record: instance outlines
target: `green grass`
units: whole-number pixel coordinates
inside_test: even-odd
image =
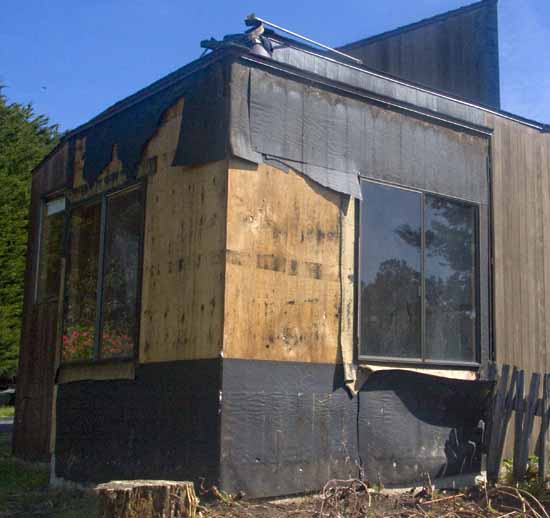
[[[14,416],[15,408],[14,406],[0,406],[0,418],[7,418],[12,417]]]
[[[20,518],[32,516],[39,518],[66,518],[95,517],[97,513],[97,501],[94,496],[82,491],[52,490],[48,487],[49,471],[48,466],[26,463],[14,458],[11,454],[11,439],[8,434],[0,433],[0,518]]]

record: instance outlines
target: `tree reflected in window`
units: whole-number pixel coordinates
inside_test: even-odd
[[[455,201],[432,196],[425,196],[426,246],[425,264],[426,294],[426,354],[431,358],[435,359],[465,361],[475,361],[476,317],[475,274],[476,255],[475,250],[475,208]]]
[[[399,230],[407,226],[412,234],[420,235],[421,219],[421,197],[418,193],[365,181],[362,185],[364,204],[364,208],[361,213],[361,350],[364,355],[387,356],[405,358],[421,358],[421,305],[420,292],[421,270],[421,254],[420,239],[404,239]]]
[[[72,211],[70,223],[70,241],[67,277],[62,361],[91,360],[130,357],[134,354],[138,331],[138,297],[143,214],[142,190],[136,188],[108,197],[104,196],[99,203],[79,206]],[[98,289],[101,294],[98,308]],[[102,223],[102,213],[105,219]]]
[[[98,204],[80,206],[72,212],[70,224],[70,238],[66,295],[66,307],[64,327],[62,360],[67,361],[93,359],[96,316],[98,270],[101,208]]]
[[[39,248],[38,283],[37,288],[37,302],[41,303],[49,300],[58,298],[60,286],[60,271],[63,240],[63,234],[65,215],[65,199],[61,197],[47,202],[43,206],[41,225],[41,232]]]
[[[137,315],[139,262],[142,224],[143,219],[141,197],[141,191],[134,190],[128,193],[112,197],[108,202],[104,273],[103,298],[103,321],[101,351],[101,358],[131,356],[134,349],[138,326]]]
[[[477,207],[459,201],[370,182],[362,182],[363,201],[361,209],[360,252],[361,283],[360,288],[360,351],[363,356],[372,356],[447,361],[476,362],[477,313],[476,254],[477,239],[476,234]]]

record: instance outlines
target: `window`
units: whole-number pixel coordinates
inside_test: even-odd
[[[138,302],[140,259],[143,219],[143,202],[141,189],[136,188],[109,196],[103,196],[99,202],[85,203],[76,207],[71,211],[63,344],[62,361],[91,360],[114,358],[127,358],[133,356],[138,334]]]
[[[478,327],[477,306],[477,206],[443,197],[368,181],[362,181],[363,200],[360,212],[360,235],[359,340],[361,357],[448,363],[476,363]]]
[[[61,269],[60,270],[63,241],[63,235],[65,212],[65,198],[61,197],[44,202],[42,210],[39,247],[38,270],[38,275],[36,289],[36,302],[41,303],[58,298],[59,294]]]

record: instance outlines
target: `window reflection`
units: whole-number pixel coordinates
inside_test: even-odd
[[[474,207],[443,198],[425,195],[426,253],[425,258],[426,314],[426,353],[429,358],[442,360],[475,361],[476,312],[475,307],[475,211]]]
[[[361,206],[360,241],[360,353],[365,356],[443,361],[475,362],[478,321],[477,309],[477,236],[476,232],[477,206],[442,197],[371,182],[363,181],[362,186],[363,201]]]
[[[362,190],[364,207],[361,213],[361,270],[360,294],[361,300],[360,340],[362,354],[369,355],[406,358],[421,358],[421,305],[420,290],[421,268],[421,197],[419,193],[363,181]]]
[[[141,191],[135,190],[128,193],[115,196],[108,201],[105,252],[103,296],[103,320],[101,350],[101,357],[112,357],[131,356],[134,349],[138,326],[136,310],[138,297],[138,281],[141,232],[143,216],[142,212]]]
[[[65,213],[65,198],[58,198],[44,204],[41,223],[41,233],[39,249],[40,249],[38,271],[37,302],[41,303],[53,298],[57,298],[59,294],[60,278],[60,269],[63,239],[63,233]]]
[[[63,339],[62,358],[65,361],[92,359],[93,355],[95,331],[99,244],[100,234],[100,204],[82,206],[72,211],[70,226],[70,242],[66,296],[66,308]]]

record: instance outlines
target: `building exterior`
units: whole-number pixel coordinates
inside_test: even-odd
[[[267,31],[261,36],[241,35],[208,44],[214,51],[120,102],[70,134],[34,172],[22,346],[14,452],[26,458],[52,458],[54,477],[85,483],[127,478],[200,479],[230,492],[243,490],[250,496],[273,496],[316,490],[329,478],[363,477],[388,486],[479,471],[483,441],[482,426],[492,389],[491,367],[496,360],[531,370],[548,369],[550,329],[546,315],[550,289],[549,225],[550,139],[545,125],[498,111],[498,76],[483,69],[478,85],[497,80],[485,90],[444,93],[440,81],[423,86],[336,58]],[[494,28],[495,4],[486,0],[433,23],[481,19]]]

